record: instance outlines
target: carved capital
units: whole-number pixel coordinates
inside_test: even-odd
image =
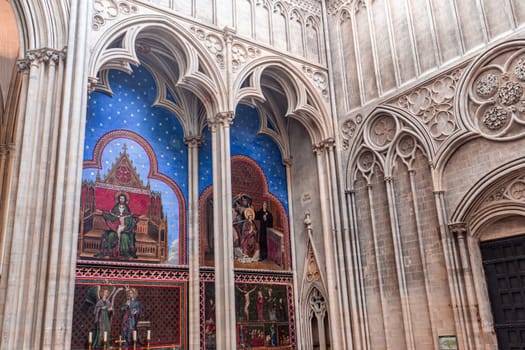
[[[31,66],[39,66],[42,64],[58,65],[60,61],[65,59],[67,50],[67,46],[63,50],[59,50],[50,48],[44,48],[26,51],[26,57],[22,59],[17,60],[17,67],[18,71],[28,71]]]
[[[208,125],[212,132],[216,131],[218,126],[228,127],[233,123],[234,113],[233,111],[229,111],[227,112],[220,112],[216,114],[213,118],[208,119]]]
[[[228,127],[233,123],[234,113],[233,111],[229,111],[227,112],[221,112],[216,114],[215,119],[225,127]]]
[[[202,136],[188,136],[184,137],[184,139],[185,144],[190,148],[194,148],[198,147],[203,143],[203,139]]]
[[[290,158],[284,158],[283,157],[282,162],[285,167],[291,167],[293,162],[293,161],[292,157],[288,157]]]
[[[460,239],[464,239],[466,236],[468,230],[467,228],[467,224],[465,223],[460,222],[458,223],[453,223],[448,225],[449,229],[452,234],[456,236]]]
[[[321,141],[315,145],[313,147],[313,151],[316,153],[321,153],[324,151],[332,151],[335,147],[335,140],[332,136]]]

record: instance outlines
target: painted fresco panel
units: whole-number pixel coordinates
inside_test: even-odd
[[[186,349],[186,287],[187,273],[180,271],[167,272],[162,270],[118,268],[86,265],[77,267],[77,281],[75,287],[75,294],[73,318],[72,349],[86,349],[90,336],[94,349],[103,348],[103,333],[107,332],[107,342],[108,346],[127,348],[133,347],[133,332],[136,331],[137,346],[146,346],[149,330],[151,346],[174,349]],[[100,278],[104,276],[112,276],[112,279]]]
[[[255,160],[247,156],[236,155],[232,157],[231,165],[232,179],[232,208],[233,218],[232,225],[234,260],[236,268],[264,270],[276,270],[281,271],[290,269],[290,249],[288,217],[285,208],[282,203],[276,196],[269,192],[267,179],[262,169]],[[210,186],[202,194],[200,200],[200,212],[201,250],[203,254],[202,263],[207,266],[214,266],[213,195],[213,190]]]
[[[295,345],[293,290],[290,277],[282,276],[270,276],[244,275],[237,275],[235,287],[236,313],[237,349],[292,349]]]
[[[293,302],[292,276],[237,274],[235,286],[236,314],[236,335],[237,349],[295,349],[295,322]],[[201,305],[201,338],[204,350],[216,350],[215,343],[215,309],[214,305],[215,293],[213,279],[213,273],[201,273],[201,297],[203,301]]]
[[[80,259],[90,259],[155,263],[175,265],[186,264],[185,209],[187,198],[187,149],[183,141],[183,131],[177,116],[161,108],[154,106],[159,91],[151,74],[143,67],[138,67],[130,74],[112,70],[107,75],[112,94],[93,92],[88,102],[81,209],[81,221],[79,234],[78,255]],[[166,99],[174,99],[169,93]]]

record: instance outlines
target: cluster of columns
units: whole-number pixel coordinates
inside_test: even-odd
[[[88,56],[86,42],[89,13],[89,2],[79,2],[71,6],[71,19],[68,39],[63,48],[40,48],[27,50],[25,57],[17,62],[21,81],[15,141],[5,159],[9,159],[9,174],[6,178],[10,190],[4,192],[2,187],[2,203],[6,203],[2,210],[3,253],[0,285],[1,329],[1,347],[8,349],[53,349],[70,347],[75,265],[81,178],[81,166],[87,91],[87,81],[85,71]]]
[[[213,200],[214,204],[213,213],[214,232],[216,236],[214,242],[216,326],[216,345],[218,349],[236,349],[234,275],[232,211],[230,153],[230,126],[233,120],[234,112],[221,112],[207,122],[211,132],[213,184]],[[184,138],[188,147],[189,175],[189,207],[188,211],[189,229],[188,239],[189,247],[189,326],[189,342],[191,350],[197,350],[201,348],[200,339],[200,277],[199,270],[200,266],[199,249],[198,178],[198,148],[202,142],[202,138],[198,136]]]

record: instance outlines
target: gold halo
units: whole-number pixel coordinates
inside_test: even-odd
[[[255,213],[253,209],[251,208],[246,208],[244,211],[244,215],[245,219],[248,219],[248,214],[251,214],[252,215],[252,219],[255,219]]]
[[[118,203],[120,195],[124,195],[126,199],[126,204],[129,203],[129,194],[127,192],[121,191],[116,191],[114,197],[115,202]]]

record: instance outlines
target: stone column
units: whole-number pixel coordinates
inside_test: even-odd
[[[13,184],[9,196],[5,229],[6,246],[1,284],[1,293],[6,297],[2,305],[1,346],[6,349],[63,349],[70,348],[75,273],[76,243],[78,232],[81,174],[87,88],[86,68],[88,56],[86,41],[89,27],[90,2],[72,2],[68,36],[68,50],[44,48],[27,51],[24,59],[18,61],[18,66],[25,74],[18,118],[16,146],[16,160],[13,166]]]
[[[461,266],[461,272],[460,277],[463,277],[463,282],[465,287],[466,311],[469,317],[467,320],[467,326],[472,333],[474,346],[477,349],[482,349],[482,345],[480,342],[478,322],[479,319],[477,298],[474,285],[468,247],[466,242],[468,229],[466,223],[456,223],[448,225],[453,236],[457,237],[458,248]]]
[[[349,271],[349,277],[347,281],[349,285],[349,293],[351,317],[351,326],[353,331],[352,338],[354,348],[359,349],[368,350],[370,346],[368,339],[368,317],[367,319],[365,292],[363,285],[364,278],[362,268],[358,231],[357,206],[356,204],[355,191],[351,190],[345,190],[346,205],[346,209],[350,224],[349,235],[344,241],[344,247]]]
[[[185,137],[184,141],[188,147],[188,178],[189,182],[188,187],[188,243],[189,285],[188,289],[189,299],[188,311],[189,317],[188,327],[189,331],[189,350],[200,350],[200,293],[199,254],[199,221],[198,164],[198,149],[202,142],[201,136],[192,136],[190,137]]]
[[[329,167],[329,153],[334,144],[322,142],[314,147],[314,152],[316,156],[317,165],[319,180],[319,193],[321,210],[323,242],[326,259],[326,277],[328,292],[328,315],[330,324],[331,336],[331,349],[336,350],[342,350],[346,349],[343,336],[344,320],[341,310],[340,293],[340,289],[338,283],[337,258],[335,252],[335,247],[334,226],[332,220],[332,216],[333,210],[329,196],[330,182],[328,177]]]
[[[5,225],[7,220],[7,205],[9,198],[9,192],[11,181],[13,157],[14,157],[16,149],[13,145],[4,145],[0,145],[0,204],[0,228],[0,279],[3,272],[3,265],[6,246],[6,229]],[[0,305],[5,301],[1,300]]]
[[[468,316],[462,306],[464,298],[464,286],[459,275],[459,263],[458,259],[457,248],[454,242],[454,238],[450,231],[449,227],[447,226],[448,218],[446,207],[444,191],[435,189],[434,194],[440,233],[446,267],[448,272],[449,288],[452,301],[452,306],[454,314],[456,330],[458,337],[458,344],[460,348],[470,349],[475,347],[473,346],[470,328],[467,324],[467,320]],[[434,185],[436,182],[435,175],[435,170],[431,166]]]
[[[233,112],[224,112],[216,115],[214,119],[208,122],[211,129],[212,147],[214,219],[214,237],[215,289],[216,321],[216,343],[217,349],[236,349],[234,282],[233,239],[232,213],[230,142],[230,125],[233,119]]]

